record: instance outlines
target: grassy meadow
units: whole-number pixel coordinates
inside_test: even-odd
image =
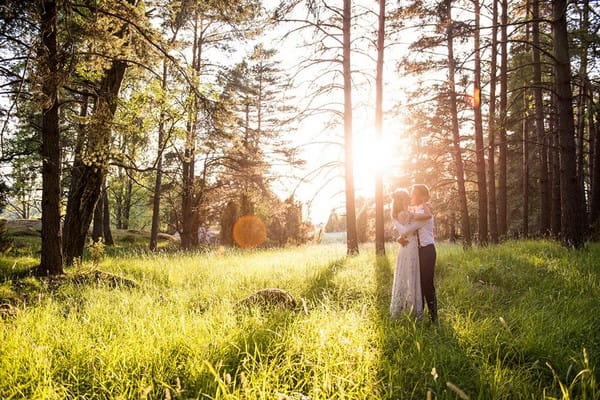
[[[344,246],[336,244],[254,251],[216,249],[194,254],[149,254],[122,246],[95,265],[88,262],[68,270],[71,275],[94,268],[133,280],[137,286],[116,285],[107,281],[44,281],[30,276],[30,268],[36,264],[35,253],[0,258],[0,302],[7,311],[0,320],[0,399],[267,399],[271,400],[364,399],[600,399],[600,245],[594,244],[581,251],[569,251],[550,241],[520,241],[464,252],[458,245],[440,244],[437,272],[440,320],[438,327],[406,317],[390,321],[388,311],[396,247],[388,247],[388,257],[376,259],[370,245],[358,257],[346,258]],[[277,287],[290,291],[303,304],[296,312],[278,308],[242,307],[237,303],[256,289]]]

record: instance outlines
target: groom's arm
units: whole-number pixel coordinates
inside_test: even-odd
[[[414,221],[410,223],[406,224],[401,224],[398,220],[394,219],[392,220],[393,222],[395,227],[401,236],[402,235],[406,235],[410,234],[419,229],[425,225],[426,220],[420,221]]]

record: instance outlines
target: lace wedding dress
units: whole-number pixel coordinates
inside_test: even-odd
[[[396,266],[394,276],[390,311],[392,317],[398,317],[402,312],[413,313],[419,320],[422,316],[423,310],[423,302],[421,288],[420,275],[419,252],[416,231],[424,225],[424,221],[413,222],[408,224],[401,224],[398,220],[393,219],[394,224],[399,234],[405,236],[408,241],[408,245],[399,247]]]

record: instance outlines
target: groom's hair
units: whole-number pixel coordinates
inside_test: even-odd
[[[430,197],[430,192],[428,186],[424,184],[415,184],[412,186],[412,190],[417,193],[421,196],[426,198],[429,199]]]

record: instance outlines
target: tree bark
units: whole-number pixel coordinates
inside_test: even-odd
[[[532,37],[532,58],[534,79],[533,90],[536,140],[537,138],[538,171],[540,186],[540,232],[542,236],[546,236],[550,231],[551,200],[548,164],[548,159],[547,138],[545,133],[544,120],[544,111],[542,87],[542,72],[539,45],[540,47],[539,17],[540,19],[539,6],[539,0],[532,0],[532,23],[531,27]]]
[[[160,201],[162,181],[162,167],[163,159],[162,155],[165,138],[164,126],[165,122],[165,116],[164,112],[161,112],[158,130],[158,140],[157,163],[155,182],[153,197],[153,209],[150,238],[149,249],[153,251],[157,249],[159,225],[160,221]],[[167,88],[167,77],[168,69],[166,60],[163,60],[163,74],[161,83],[161,87],[164,92]]]
[[[498,169],[498,230],[501,237],[507,236],[507,127],[507,108],[508,104],[507,100],[508,88],[507,64],[508,58],[507,46],[508,42],[507,36],[508,12],[508,0],[502,0],[501,27],[500,26],[501,36],[500,48],[501,46],[500,81],[500,128],[498,132],[499,146]]]
[[[452,127],[452,132],[454,152],[453,153],[454,158],[458,190],[459,201],[461,213],[461,229],[463,236],[463,244],[467,247],[471,245],[471,234],[464,176],[464,169],[462,157],[459,130],[457,99],[455,84],[455,66],[453,42],[453,31],[452,4],[452,0],[445,0],[447,11],[447,26],[446,30],[447,34],[448,60],[447,59],[448,71],[448,78]]]
[[[557,105],[556,95],[554,92],[551,97],[552,108],[551,106],[550,127],[551,138],[549,149],[549,158],[551,166],[550,170],[552,175],[551,196],[551,232],[554,238],[559,238],[561,234],[561,204],[560,181],[560,173],[559,150],[558,134]]]
[[[580,59],[578,77],[579,88],[577,99],[577,116],[576,135],[575,139],[577,174],[579,184],[584,191],[586,174],[585,167],[585,139],[587,95],[588,73],[588,41],[587,36],[589,33],[589,7],[588,0],[583,0],[581,3],[582,10],[580,24],[580,31],[584,33],[581,36],[581,48],[579,52]]]
[[[197,236],[197,231],[194,231],[196,213],[195,190],[194,186],[195,180],[195,163],[196,141],[196,127],[198,108],[198,100],[195,92],[191,92],[190,108],[186,125],[186,136],[184,154],[182,162],[182,219],[181,248],[186,250],[191,249],[194,245],[194,236]],[[192,51],[192,65],[194,82],[200,72],[200,58],[202,43],[202,39],[199,35],[198,18],[198,12],[196,11],[194,22],[194,31]]]
[[[590,222],[596,231],[600,227],[600,91],[598,98],[599,98],[598,103],[595,103],[594,98],[594,92],[590,86],[590,106],[589,121],[590,131],[591,161],[591,189],[590,202],[591,218]]]
[[[347,251],[348,255],[355,255],[359,253],[356,222],[355,195],[353,169],[353,162],[352,101],[351,56],[351,0],[343,0],[343,68],[344,90],[344,138],[345,160],[345,186],[346,208],[347,236]]]
[[[488,240],[488,226],[487,193],[486,170],[485,153],[483,137],[483,127],[481,107],[481,66],[480,43],[480,7],[479,0],[474,0],[475,12],[474,49],[475,56],[474,67],[474,95],[473,100],[475,124],[476,167],[477,171],[478,199],[478,240],[481,245],[486,245]]]
[[[114,245],[114,241],[112,235],[110,224],[110,207],[109,203],[108,190],[105,181],[102,188],[103,216],[103,223],[102,221],[103,229],[104,243],[108,246]]]
[[[382,135],[383,113],[382,107],[383,95],[383,76],[384,54],[385,22],[385,0],[379,0],[379,9],[377,47],[376,93],[375,122],[375,132],[378,149],[382,147]],[[375,245],[376,255],[385,255],[384,217],[384,208],[382,168],[381,163],[377,163],[375,182]]]
[[[40,29],[42,46],[41,51],[42,65],[47,75],[42,85],[42,90],[45,100],[42,112],[41,132],[42,138],[41,154],[42,158],[42,231],[41,261],[37,271],[41,275],[58,275],[63,273],[63,258],[61,250],[60,209],[60,193],[61,155],[59,121],[59,109],[60,105],[59,96],[59,58],[57,46],[57,31],[56,27],[57,13],[57,6],[56,1],[44,1],[41,5],[41,24]]]
[[[96,204],[100,194],[102,183],[105,177],[107,156],[111,138],[111,124],[116,110],[118,95],[127,65],[120,60],[115,60],[105,74],[98,87],[98,95],[94,109],[93,122],[88,129],[87,155],[75,160],[71,172],[71,185],[68,199],[63,232],[63,252],[66,264],[71,264],[75,258],[82,258],[86,238]]]
[[[558,112],[558,132],[560,160],[560,177],[562,235],[563,242],[568,246],[581,247],[585,243],[586,223],[586,214],[584,205],[583,190],[578,179],[575,143],[574,137],[575,133],[574,119],[572,103],[573,99],[571,88],[571,78],[568,35],[566,18],[567,6],[567,0],[555,0],[553,4],[553,28],[554,66]]]
[[[93,218],[92,237],[92,242],[97,242],[103,239],[103,213],[104,209],[103,202],[103,193],[101,189],[100,195],[95,207],[94,212]]]
[[[522,190],[523,194],[522,201],[523,212],[522,219],[523,224],[522,229],[523,237],[527,238],[529,235],[529,182],[529,175],[530,171],[529,166],[529,116],[524,115],[522,126]],[[526,96],[524,91],[523,100],[525,106],[526,103]]]
[[[493,243],[498,243],[498,238],[497,214],[496,193],[495,152],[496,146],[495,140],[496,124],[496,97],[497,69],[496,65],[497,59],[497,38],[498,0],[492,0],[492,31],[490,77],[489,108],[488,123],[488,184],[489,188],[488,199],[488,217],[490,238]]]
[[[122,211],[122,229],[130,229],[130,219],[132,203],[133,189],[133,181],[130,176],[126,175],[126,183],[124,196],[123,200]]]

